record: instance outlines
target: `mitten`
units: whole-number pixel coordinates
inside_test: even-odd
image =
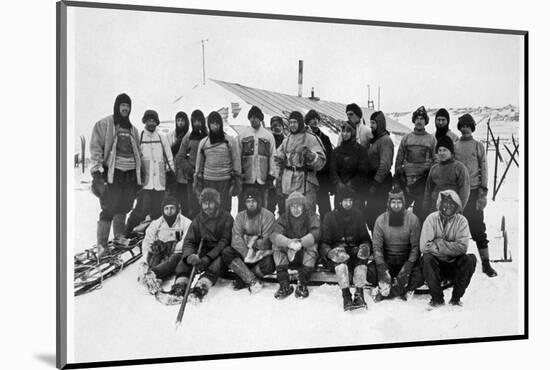
[[[379,264],[375,267],[377,267],[378,282],[380,294],[385,297],[389,296],[391,289],[391,276],[389,272],[388,266],[384,263],[383,264]]]
[[[196,266],[199,270],[203,270],[207,268],[210,263],[211,259],[207,256],[206,255],[202,257],[201,256],[200,261]]]
[[[105,192],[107,188],[107,183],[104,176],[101,172],[97,171],[95,171],[92,175],[93,179],[91,187],[92,192],[96,197],[101,198]]]
[[[407,260],[402,267],[395,280],[393,287],[395,294],[399,296],[405,293],[405,290],[408,284],[409,278],[413,267],[413,263]]]
[[[199,264],[201,260],[199,256],[196,254],[192,254],[187,257],[187,263],[191,264],[191,265],[195,266]]]
[[[357,258],[362,260],[366,260],[369,256],[371,252],[371,247],[369,243],[363,243],[359,245],[357,253]]]
[[[332,261],[335,263],[342,263],[346,262],[349,258],[350,257],[346,252],[344,247],[335,247],[328,252],[327,257]]]

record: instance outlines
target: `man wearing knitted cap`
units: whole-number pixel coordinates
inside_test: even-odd
[[[332,150],[333,150],[331,142],[328,136],[322,132],[319,126],[321,118],[318,112],[312,109],[306,115],[304,119],[306,124],[314,135],[321,141],[326,159],[326,162],[322,169],[316,174],[320,185],[317,194],[317,201],[321,220],[324,218],[325,214],[331,211],[330,197],[329,193],[333,193],[333,187],[330,178],[330,159],[332,155]]]
[[[483,211],[487,204],[487,183],[488,179],[487,170],[487,163],[485,149],[483,144],[472,137],[475,130],[475,121],[470,114],[465,114],[459,118],[457,126],[462,135],[459,141],[455,143],[455,158],[466,166],[470,177],[470,196],[464,208],[464,215],[468,220],[472,238],[476,243],[482,262],[482,272],[491,277],[496,277],[497,273],[490,264],[489,259],[488,241],[487,237]]]
[[[419,258],[420,223],[418,217],[406,207],[405,196],[401,189],[397,187],[390,191],[387,200],[387,210],[376,219],[373,232],[373,239],[374,262],[369,265],[367,278],[370,283],[378,286],[378,292],[375,299],[377,301],[390,298],[399,297],[406,300],[409,295],[413,294],[415,289],[424,284]]]
[[[316,204],[316,194],[319,187],[319,183],[316,173],[323,168],[326,162],[326,158],[322,144],[314,134],[306,130],[302,114],[297,111],[293,111],[289,117],[289,125],[290,135],[284,139],[282,144],[277,150],[275,160],[281,173],[280,180],[282,193],[287,197],[293,192],[297,191],[304,194],[312,210],[315,210]]]
[[[459,137],[449,129],[450,117],[448,112],[445,108],[441,108],[436,112],[435,117],[436,132],[435,134],[436,140],[443,136],[447,136],[455,143],[458,141]]]
[[[370,118],[370,125],[373,136],[368,149],[368,167],[369,171],[368,180],[368,191],[367,206],[365,209],[365,216],[369,229],[373,230],[376,218],[386,209],[386,196],[391,188],[392,182],[392,175],[391,170],[394,153],[394,144],[386,128],[386,120],[382,111],[375,111]]]
[[[363,290],[367,281],[367,261],[371,248],[371,239],[362,217],[361,211],[354,207],[356,195],[349,187],[343,186],[335,196],[335,209],[327,214],[322,223],[322,235],[319,253],[324,264],[334,268],[342,293],[344,310],[366,307]],[[352,277],[355,288],[353,302],[350,290],[350,274]]]
[[[149,215],[152,220],[157,219],[161,214],[161,204],[164,197],[168,177],[175,177],[173,159],[170,145],[166,136],[157,129],[160,122],[157,112],[153,110],[146,110],[142,118],[145,128],[141,133],[139,142],[142,155],[142,175],[143,187],[139,194],[136,204],[128,219],[126,231],[126,235],[130,235],[135,227]]]
[[[428,115],[424,106],[420,106],[412,115],[412,121],[414,124],[414,128],[413,132],[406,134],[401,141],[396,158],[395,165],[396,180],[400,183],[400,186],[406,190],[406,197],[408,204],[414,203],[413,212],[423,221],[422,212],[423,202],[426,179],[431,166],[435,163],[435,147],[437,142],[434,136],[428,133],[425,128],[429,121]]]
[[[131,110],[131,98],[124,93],[117,96],[114,105],[113,114],[102,119],[95,124],[92,133],[90,143],[92,184],[91,191],[100,199],[101,211],[97,225],[97,239],[98,255],[104,253],[108,240],[112,223],[114,237],[122,237],[125,233],[125,224],[126,214],[131,210],[138,189],[141,184],[141,152],[139,146],[139,136],[138,131],[131,123],[129,117]]]
[[[272,134],[261,125],[265,117],[259,107],[252,106],[248,114],[248,118],[250,122],[250,127],[245,127],[239,134],[237,141],[241,155],[242,177],[243,190],[239,199],[239,212],[245,209],[245,200],[243,196],[245,190],[249,188],[256,188],[261,197],[262,204],[267,204],[267,192],[270,185],[272,186],[278,172],[274,157],[276,151],[275,140]]]
[[[454,146],[452,140],[446,135],[440,138],[437,142],[436,149],[439,160],[430,170],[426,183],[424,198],[423,213],[424,218],[430,213],[436,210],[436,203],[439,192],[443,190],[451,189],[457,192],[461,200],[462,204],[466,204],[470,195],[470,177],[467,169],[464,164],[454,159]]]
[[[367,148],[368,148],[371,137],[372,139],[372,134],[370,130],[364,122],[362,109],[355,103],[351,103],[346,106],[346,111],[347,121],[355,127],[355,134],[356,132],[355,140],[360,144]],[[340,145],[341,141],[341,136],[339,136],[338,145]]]
[[[278,213],[281,214],[284,212],[285,205],[284,204],[285,197],[282,193],[281,186],[279,178],[282,173],[278,173],[277,179],[275,181],[273,185],[269,187],[268,194],[268,202],[266,208],[272,212],[275,213],[276,206],[278,209]],[[283,119],[279,116],[273,116],[270,121],[270,128],[272,133],[275,140],[275,146],[276,150],[280,147],[285,137]]]
[[[441,284],[442,280],[447,279],[454,281],[454,285],[450,301],[452,305],[462,306],[461,298],[464,294],[474,272],[476,264],[476,257],[472,254],[467,254],[470,233],[467,220],[461,213],[462,205],[459,195],[453,190],[445,190],[439,193],[437,200],[437,210],[429,215],[423,224],[420,239],[420,250],[422,254],[422,262],[423,274],[429,288],[431,297],[430,306],[437,307],[444,304],[444,296]]]
[[[142,250],[147,260],[141,264],[138,274],[138,281],[146,287],[152,295],[158,292],[163,279],[174,273],[177,265],[181,259],[183,243],[183,240],[191,224],[190,220],[180,214],[178,202],[175,197],[169,196],[162,201],[162,216],[157,219],[153,220],[146,230],[145,236],[142,243]]]
[[[194,218],[199,213],[199,207],[196,195],[193,190],[193,182],[198,148],[200,141],[208,135],[204,114],[199,110],[194,110],[191,115],[191,131],[186,134],[182,140],[177,154],[175,158],[176,176],[177,183],[187,188],[185,194],[179,193],[175,193],[182,207],[182,213],[190,218]]]
[[[231,235],[233,224],[233,219],[229,212],[222,207],[220,195],[215,189],[205,188],[200,192],[199,200],[201,211],[191,224],[183,243],[182,257],[176,269],[176,279],[174,289],[181,291],[185,291],[186,286],[189,282],[189,276],[193,265],[202,273],[197,283],[190,292],[189,299],[194,302],[198,302],[202,300],[209,290],[216,282],[224,267],[222,252],[231,242]],[[200,255],[197,253],[202,239],[203,245]]]
[[[283,299],[289,296],[295,290],[290,284],[288,268],[293,267],[298,269],[298,283],[295,294],[296,298],[306,298],[310,295],[307,286],[310,276],[313,271],[318,256],[317,247],[320,237],[320,216],[314,212],[304,196],[300,192],[294,191],[286,200],[286,212],[278,218],[270,238],[273,246],[273,255],[275,263],[279,288],[275,294],[275,299]]]
[[[218,112],[214,111],[209,114],[207,121],[209,134],[199,143],[194,177],[194,186],[196,194],[200,194],[203,188],[209,187],[217,190],[221,197],[221,207],[230,212],[232,197],[240,194],[242,186],[242,182],[241,160],[239,146],[234,138],[224,133],[223,128],[223,120],[221,116]]]
[[[270,237],[274,229],[275,217],[270,211],[262,207],[262,198],[256,188],[249,188],[243,191],[246,209],[237,214],[233,225],[231,246],[226,247],[222,253],[223,263],[237,275],[234,285],[235,290],[246,288],[253,294],[258,292],[262,287],[261,279],[275,271],[275,266],[273,258]]]

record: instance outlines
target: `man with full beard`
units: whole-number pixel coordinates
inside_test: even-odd
[[[394,188],[389,193],[386,212],[379,216],[375,222],[372,239],[374,255],[374,263],[369,264],[367,280],[374,285],[378,285],[378,294],[375,299],[379,300],[387,298],[400,297],[405,300],[413,293],[415,289],[423,285],[423,280],[421,268],[418,262],[420,252],[419,251],[420,223],[418,217],[410,210],[405,208],[405,195],[399,188]]]
[[[269,184],[267,209],[273,213],[274,213],[277,206],[279,215],[284,213],[285,206],[284,201],[285,199],[281,189],[281,184],[278,179],[274,184]],[[273,116],[270,121],[270,128],[272,133],[275,140],[275,148],[278,149],[282,143],[285,137],[282,118],[279,116]]]
[[[90,148],[92,164],[90,172],[93,178],[91,189],[94,194],[100,199],[101,211],[97,225],[97,239],[98,255],[103,254],[108,241],[110,231],[112,223],[115,238],[125,235],[125,223],[126,215],[132,208],[136,194],[141,184],[141,161],[142,157],[139,145],[139,136],[137,128],[131,124],[129,117],[131,110],[131,98],[124,93],[117,96],[114,105],[113,114],[102,119],[94,125],[90,143]]]
[[[234,285],[235,290],[247,288],[251,294],[259,292],[263,286],[260,280],[265,276],[274,272],[275,268],[272,253],[270,236],[273,231],[275,220],[274,214],[262,206],[262,198],[256,188],[249,188],[244,191],[244,200],[246,209],[237,214],[233,225],[231,246],[226,247],[222,253],[223,263],[237,275]]]
[[[435,115],[435,120],[436,130],[435,135],[436,139],[440,139],[443,136],[447,136],[451,139],[454,144],[459,140],[459,137],[449,129],[450,120],[450,116],[448,112],[445,108],[440,108]]]

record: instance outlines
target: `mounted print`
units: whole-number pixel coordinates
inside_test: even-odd
[[[57,4],[58,266],[57,367],[69,368],[246,357],[520,339],[527,339],[527,126],[527,31],[522,31],[313,17],[64,1]]]

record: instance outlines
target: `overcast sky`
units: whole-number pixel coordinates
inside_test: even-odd
[[[146,108],[158,109],[161,120],[173,119],[178,107],[170,103],[185,91],[202,81],[201,39],[206,39],[206,77],[289,94],[297,94],[298,59],[304,60],[304,95],[309,95],[312,85],[318,97],[345,103],[354,102],[367,106],[367,85],[371,84],[371,97],[376,100],[378,84],[381,88],[380,108],[385,112],[410,111],[421,105],[431,108],[447,107],[519,105],[522,48],[520,36],[319,23],[114,10],[78,8],[69,7],[69,65],[74,65],[74,73],[69,73],[70,81],[74,82],[74,95],[68,103],[74,105],[75,136],[84,135],[89,138],[94,122],[111,113],[115,96],[122,91],[128,93],[134,102],[130,120],[140,128],[140,118]]]

